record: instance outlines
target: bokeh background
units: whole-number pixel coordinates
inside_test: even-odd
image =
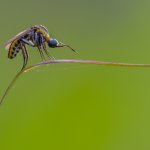
[[[150,149],[150,68],[133,68],[111,67],[93,65],[73,64],[53,64],[53,65],[37,68],[30,72],[23,74],[15,84],[6,98],[4,102],[0,107],[0,150],[39,150],[43,149],[48,150],[125,150],[146,150]],[[22,1],[18,0],[6,1],[0,0],[0,57],[0,95],[2,95],[12,79],[22,66],[22,57],[21,53],[13,60],[7,59],[7,52],[4,48],[4,43],[17,33],[35,24],[42,24],[46,26],[51,34],[59,40],[70,45],[80,53],[76,55],[67,48],[57,49],[49,49],[50,53],[57,59],[89,59],[118,62],[137,63],[150,63],[150,1],[144,0],[88,0],[90,1],[72,0],[41,0],[43,1],[31,0]],[[42,61],[38,52],[35,48],[28,47],[30,56],[28,65]]]

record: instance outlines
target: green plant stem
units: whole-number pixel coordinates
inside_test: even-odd
[[[73,59],[69,59],[67,60],[64,59],[60,60],[51,60],[43,62],[41,62],[37,64],[35,64],[26,68],[24,71],[24,72],[28,72],[26,71],[31,70],[37,67],[44,66],[42,65],[47,65],[57,63],[74,63],[89,64],[101,65],[108,66],[114,66],[118,67],[116,66],[120,67],[118,66],[123,67],[150,67],[150,64],[132,64],[128,63],[112,62],[103,61],[87,60],[81,60]]]
[[[5,91],[5,92],[2,97],[0,101],[0,103],[1,105],[3,101],[6,96],[16,81],[19,77],[24,71],[25,70],[22,70],[18,72],[11,82],[8,86],[6,90]]]
[[[58,63],[73,63],[88,64],[102,65],[106,66],[127,67],[150,67],[150,64],[132,64],[128,63],[112,62],[103,61],[87,60],[83,60],[71,59],[65,60],[67,59],[63,59],[61,60],[50,60],[38,63],[25,68],[17,73],[17,74],[13,79],[7,88],[5,92],[0,100],[0,104],[2,104],[3,101],[6,96],[9,92],[12,87],[19,77],[25,72],[27,72],[33,70],[34,68],[41,67],[41,66],[53,64]]]

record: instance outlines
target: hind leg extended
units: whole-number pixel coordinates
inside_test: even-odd
[[[28,54],[25,44],[21,42],[21,45],[20,43],[22,52],[23,58],[23,66],[21,70],[22,70],[26,67],[28,60]]]

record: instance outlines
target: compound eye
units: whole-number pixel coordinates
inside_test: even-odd
[[[48,43],[49,47],[54,48],[58,46],[59,42],[55,39],[51,39]]]

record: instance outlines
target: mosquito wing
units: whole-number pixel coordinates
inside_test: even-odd
[[[15,36],[9,40],[5,43],[5,47],[8,51],[9,49],[11,44],[14,40],[19,39],[25,35],[29,33],[34,29],[32,28],[28,28],[30,29],[27,29],[19,33]]]

